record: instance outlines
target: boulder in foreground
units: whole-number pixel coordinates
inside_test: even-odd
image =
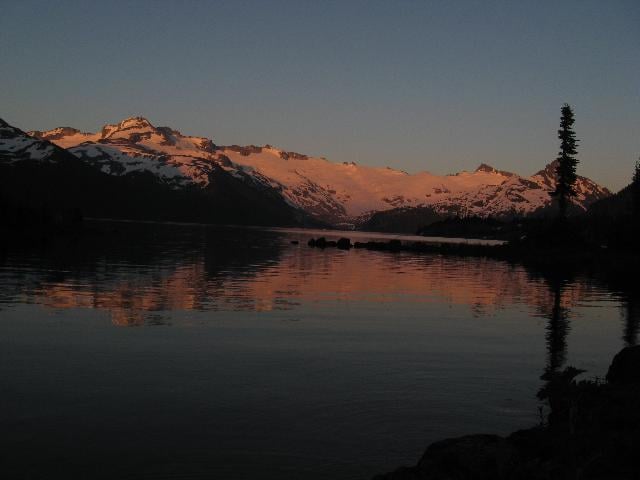
[[[636,384],[640,385],[640,346],[623,348],[614,358],[609,368],[606,378],[609,383],[616,384]]]

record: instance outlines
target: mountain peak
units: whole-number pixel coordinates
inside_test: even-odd
[[[102,130],[102,138],[105,139],[118,132],[133,130],[145,132],[155,131],[156,129],[145,117],[139,116],[135,116],[124,119],[117,124],[109,124],[104,126]]]
[[[139,116],[135,116],[133,117],[127,118],[121,121],[118,125],[119,130],[132,129],[130,128],[142,129],[147,128],[154,129],[153,125],[145,117]]]
[[[481,163],[475,170],[475,172],[480,172],[493,173],[498,171],[493,167],[485,163]]]
[[[58,127],[51,130],[45,131],[34,130],[26,132],[28,135],[48,140],[53,140],[65,137],[65,136],[74,135],[82,132],[77,129],[70,127]]]
[[[554,180],[554,182],[557,177],[557,168],[559,161],[556,159],[545,166],[545,168],[539,171],[532,176],[536,177],[541,177]]]
[[[481,172],[482,173],[490,173],[500,175],[506,177],[512,177],[516,174],[506,171],[502,170],[499,170],[492,166],[485,163],[482,163],[476,168],[475,173]]]

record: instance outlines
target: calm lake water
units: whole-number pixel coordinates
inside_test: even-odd
[[[418,460],[428,443],[446,437],[479,432],[504,434],[539,422],[536,396],[544,370],[570,364],[588,370],[587,376],[603,376],[613,355],[626,343],[635,343],[638,320],[629,295],[586,277],[557,278],[495,260],[355,250],[311,249],[305,242],[317,232],[123,223],[95,223],[96,232],[81,239],[28,250],[8,250],[0,258],[0,434],[3,468],[14,476],[88,478],[363,479]]]

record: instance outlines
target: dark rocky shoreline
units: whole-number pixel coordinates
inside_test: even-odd
[[[324,237],[312,238],[308,241],[308,246],[321,249],[328,248],[336,248],[346,250],[353,248],[380,251],[388,251],[395,252],[402,251],[434,253],[458,252],[462,254],[483,254],[487,255],[498,251],[499,246],[480,244],[444,242],[403,242],[397,239],[393,239],[386,241],[351,242],[348,237],[342,237],[337,240],[328,240]]]
[[[385,252],[405,252],[489,258],[523,265],[552,274],[572,275],[581,272],[608,276],[615,275],[626,280],[631,280],[640,269],[640,252],[637,248],[624,250],[582,245],[564,241],[554,243],[541,241],[534,239],[507,242],[497,245],[478,243],[463,243],[428,241],[405,242],[395,239],[384,241],[352,242],[349,238],[343,237],[336,241],[321,237],[308,240],[308,246],[315,248],[362,249]]]
[[[533,480],[562,479],[609,480],[613,479],[636,480],[640,478],[640,461],[638,457],[640,437],[640,346],[625,348],[616,355],[610,367],[605,381],[594,380],[577,382],[574,377],[583,372],[571,367],[545,377],[547,384],[539,395],[548,401],[552,413],[536,427],[515,432],[506,437],[482,434],[471,435],[439,441],[430,445],[416,466],[400,468],[392,472],[374,477],[374,480]]]

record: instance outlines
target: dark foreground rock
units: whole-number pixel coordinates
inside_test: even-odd
[[[503,477],[510,468],[517,453],[514,447],[505,439],[496,435],[485,435],[479,434],[444,440],[430,445],[417,466],[412,468],[402,468],[388,475],[377,477],[379,479],[405,480],[426,478],[435,479],[465,479],[492,480]],[[426,473],[429,477],[423,477]]]
[[[632,348],[626,348],[619,352],[614,358],[606,376],[607,381],[612,384],[640,384],[640,346]]]
[[[595,381],[574,381],[577,369],[568,369],[550,378],[542,396],[559,411],[552,412],[547,423],[531,429],[516,432],[506,437],[491,435],[472,435],[436,442],[429,446],[417,465],[398,469],[389,473],[377,476],[375,480],[570,480],[640,479],[640,346],[626,348],[617,354],[609,370],[606,383]]]

